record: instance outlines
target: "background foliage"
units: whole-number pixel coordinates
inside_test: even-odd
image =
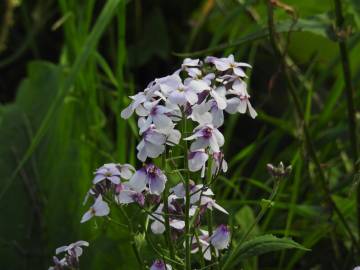
[[[246,116],[230,116],[225,126],[226,156],[230,166],[229,172],[220,179],[215,188],[218,200],[231,211],[230,220],[236,236],[243,234],[252,223],[261,206],[261,199],[269,196],[272,185],[265,168],[267,162],[293,164],[293,174],[281,184],[276,202],[252,232],[252,236],[268,234],[290,237],[312,251],[296,250],[280,251],[249,258],[243,253],[236,262],[236,269],[277,269],[349,269],[360,262],[348,234],[327,199],[329,195],[343,214],[353,234],[358,240],[355,197],[359,178],[352,155],[354,148],[349,139],[345,83],[338,46],[339,36],[346,39],[355,94],[354,104],[359,110],[360,48],[360,5],[358,0],[341,0],[345,22],[341,32],[336,28],[333,0],[295,0],[273,1],[278,40],[287,51],[285,58],[304,116],[299,116],[289,92],[289,84],[268,38],[268,19],[266,1],[248,0],[164,1],[117,0],[99,1],[46,0],[24,1],[7,0],[1,2],[0,57],[0,257],[1,269],[46,269],[56,247],[81,239],[87,240],[91,243],[82,259],[82,269],[136,269],[127,231],[100,220],[82,225],[78,222],[85,209],[82,202],[90,183],[93,169],[107,162],[135,163],[135,146],[137,142],[135,119],[125,123],[120,117],[120,112],[128,103],[127,96],[145,87],[149,81],[173,72],[185,56],[226,55],[233,53],[238,60],[250,62],[254,67],[248,75],[253,104],[260,114],[254,122]],[[304,125],[308,127],[311,140],[325,176],[327,190],[322,186],[317,167],[307,147]],[[149,263],[155,254],[143,254]],[[142,235],[138,235],[138,246],[143,245]],[[357,111],[356,122],[360,119]]]

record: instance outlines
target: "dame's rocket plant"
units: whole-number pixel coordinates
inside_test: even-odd
[[[161,257],[155,259],[149,269],[190,269],[194,264],[207,265],[217,262],[218,255],[229,247],[231,235],[229,227],[223,224],[213,225],[211,211],[217,211],[226,215],[228,212],[216,202],[211,186],[216,184],[216,180],[219,173],[228,171],[222,148],[225,142],[221,127],[224,123],[224,113],[248,113],[253,119],[258,115],[250,103],[250,96],[247,91],[245,68],[252,68],[249,64],[235,61],[232,54],[226,58],[208,57],[203,60],[185,58],[180,69],[168,76],[156,79],[147,85],[145,90],[130,97],[131,104],[121,112],[122,118],[127,119],[135,113],[138,117],[138,126],[141,139],[137,147],[137,158],[143,163],[137,170],[131,164],[106,164],[95,171],[92,186],[85,199],[85,203],[91,198],[93,202],[80,221],[85,222],[93,218],[109,216],[113,206],[122,208],[126,205],[135,204],[148,216],[148,228],[144,228],[145,232],[157,235],[165,234],[164,248],[168,252]],[[82,252],[81,246],[87,246],[88,242],[80,241],[60,249],[67,253],[63,259],[54,258],[55,266],[50,269],[78,269],[78,259]],[[195,252],[203,258],[198,262],[194,261]],[[180,160],[184,166],[179,168]],[[171,155],[177,153],[176,158]],[[174,184],[174,180],[180,181]]]

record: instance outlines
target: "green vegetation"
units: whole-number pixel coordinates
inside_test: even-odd
[[[248,73],[248,87],[254,106],[259,114],[254,121],[243,115],[228,115],[223,130],[226,142],[224,152],[230,168],[227,173],[219,177],[213,189],[217,199],[230,213],[228,222],[233,232],[232,249],[223,256],[230,256],[223,269],[305,269],[351,269],[360,263],[360,163],[359,159],[360,107],[360,2],[356,0],[237,0],[169,1],[111,0],[103,1],[41,0],[27,1],[5,0],[0,5],[0,251],[1,269],[48,269],[56,247],[82,239],[91,243],[81,259],[81,269],[138,269],[138,264],[133,249],[137,247],[147,266],[151,264],[155,254],[146,246],[150,243],[136,230],[141,217],[130,207],[125,215],[132,221],[132,230],[111,224],[106,218],[80,224],[80,220],[87,207],[81,204],[91,184],[94,169],[105,163],[114,162],[137,164],[136,151],[139,136],[135,116],[126,121],[119,114],[129,103],[128,96],[144,89],[151,79],[173,73],[185,57],[226,56],[232,53],[237,60],[250,63],[253,67]],[[292,166],[292,174],[280,182],[275,199],[269,203],[275,183],[266,170],[266,163],[277,164],[281,161]],[[125,221],[124,213],[119,211],[117,221]]]

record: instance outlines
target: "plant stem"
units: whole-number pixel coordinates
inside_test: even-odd
[[[328,204],[334,211],[339,218],[345,229],[349,235],[354,247],[360,250],[356,239],[344,216],[331,197],[331,193],[329,188],[327,185],[325,175],[318,159],[310,134],[307,124],[304,120],[304,115],[301,104],[300,100],[296,93],[296,89],[293,82],[286,63],[285,58],[281,50],[277,44],[277,40],[274,21],[273,14],[273,8],[271,0],[266,0],[267,4],[268,16],[268,21],[269,35],[270,41],[277,58],[281,61],[281,68],[286,78],[288,84],[287,88],[294,102],[296,114],[302,121],[302,126],[304,135],[305,145],[310,156],[315,165],[317,174],[318,174],[324,194]]]
[[[212,160],[210,156],[207,162],[208,166],[207,169],[206,178],[204,184],[205,186],[209,185],[212,181]],[[211,237],[213,233],[213,217],[211,209],[210,211],[207,211],[207,221],[209,237]],[[211,254],[212,254],[211,258],[215,258],[216,263],[214,265],[216,269],[219,269],[219,265],[217,259],[216,260],[216,255],[214,247],[211,244]],[[201,201],[201,196],[200,199]],[[212,268],[211,266],[210,269]]]
[[[144,267],[143,260],[137,247],[135,241],[135,234],[133,229],[133,225],[131,221],[131,220],[122,206],[118,207],[120,208],[121,212],[125,218],[128,224],[128,227],[130,231],[130,234],[132,238],[131,245],[136,258],[140,267],[140,269],[144,269]]]
[[[175,258],[175,252],[174,247],[172,243],[171,236],[171,231],[169,217],[168,199],[169,193],[169,189],[168,185],[165,185],[165,188],[163,194],[163,198],[164,208],[165,216],[164,214],[166,232],[165,234],[165,238],[169,249],[170,257],[173,261]],[[162,156],[162,168],[165,172],[166,170],[166,148],[165,151],[163,155]]]
[[[235,258],[234,257],[238,252],[237,250],[240,248],[242,243],[247,240],[247,239],[251,232],[254,228],[260,221],[265,214],[267,210],[271,205],[271,203],[274,199],[278,191],[279,186],[281,181],[281,179],[275,179],[275,183],[271,193],[268,199],[269,203],[269,206],[267,207],[262,206],[261,210],[247,231],[242,237],[237,245],[237,246],[229,256],[225,262],[222,268],[224,270],[229,268],[232,266],[232,262]]]
[[[339,37],[338,41],[340,53],[342,64],[343,74],[345,82],[345,91],[347,100],[348,120],[349,135],[350,139],[354,174],[359,170],[358,157],[358,148],[356,132],[357,128],[356,123],[354,99],[354,89],[352,84],[350,64],[347,46],[346,41],[346,32],[343,37]],[[342,5],[340,0],[334,0],[336,20],[336,31],[347,31],[344,28],[344,18],[342,12]],[[358,234],[360,237],[360,185],[357,185],[356,199],[357,211]]]
[[[190,176],[188,171],[187,169],[187,174],[185,177],[185,194],[186,198],[185,207],[185,269],[187,270],[191,270],[191,246],[190,223],[189,215],[190,205]],[[184,157],[187,157],[188,153],[188,145],[186,140],[182,140],[184,141]],[[182,119],[184,119],[183,134],[185,134],[187,130],[187,121],[186,116]],[[184,168],[188,169],[187,158],[184,158]]]

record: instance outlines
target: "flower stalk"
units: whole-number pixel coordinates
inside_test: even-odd
[[[325,173],[323,171],[318,158],[313,144],[308,126],[305,120],[303,110],[301,104],[300,99],[297,94],[289,69],[285,60],[285,56],[283,52],[278,44],[278,40],[274,21],[273,10],[274,9],[273,5],[272,0],[266,0],[267,6],[268,16],[268,20],[269,38],[273,49],[276,56],[280,61],[281,69],[284,74],[288,84],[287,88],[291,97],[294,102],[295,107],[295,111],[297,115],[302,121],[302,127],[304,135],[305,146],[311,158],[315,165],[317,174],[318,174],[322,190],[323,190],[326,200],[330,208],[334,210],[340,221],[343,225],[351,240],[354,247],[360,252],[360,247],[358,242],[355,237],[348,223],[343,214],[334,201],[331,196],[331,193],[326,181]]]

